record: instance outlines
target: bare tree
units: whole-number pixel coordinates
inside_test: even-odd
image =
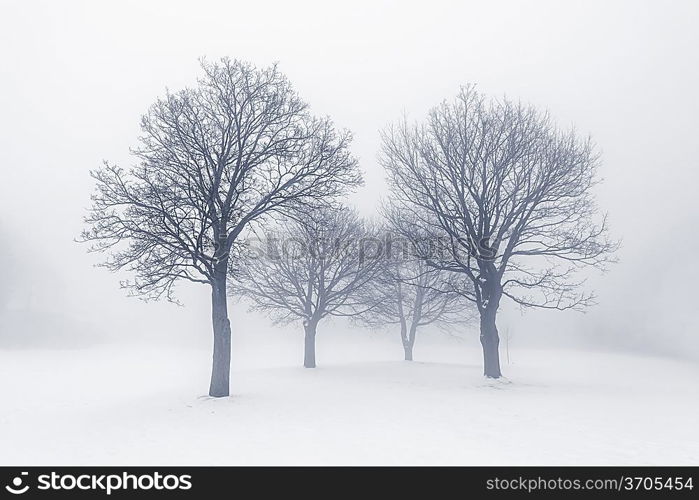
[[[591,191],[596,182],[597,155],[591,141],[578,139],[574,131],[558,131],[547,115],[509,100],[489,101],[471,87],[465,87],[454,102],[446,102],[431,111],[426,124],[413,126],[404,123],[383,132],[382,162],[387,170],[396,205],[389,217],[401,235],[411,239],[421,257],[433,268],[461,273],[474,285],[462,291],[464,296],[475,302],[480,315],[480,335],[484,356],[484,375],[495,378],[501,377],[496,316],[502,296],[508,297],[523,306],[557,309],[581,308],[593,302],[593,296],[579,288],[583,281],[575,272],[584,267],[605,267],[617,245],[607,238],[606,216],[598,217]]]
[[[316,367],[315,341],[318,323],[327,316],[354,316],[364,313],[368,307],[364,294],[369,293],[368,287],[380,269],[382,256],[381,242],[353,210],[323,209],[306,214],[283,231],[267,234],[262,251],[248,257],[235,274],[231,288],[233,292],[249,299],[252,303],[252,309],[267,312],[278,324],[300,320],[304,328],[304,368]]]
[[[416,257],[399,244],[395,252],[387,252],[382,271],[375,280],[373,286],[374,294],[368,297],[372,306],[368,314],[362,315],[363,322],[373,326],[399,325],[405,360],[413,361],[413,349],[418,328],[433,325],[448,330],[456,325],[468,322],[472,317],[470,303],[464,299],[462,294],[456,291],[462,288],[453,282],[458,278],[455,274],[427,265],[426,261]],[[396,246],[396,240],[390,236],[386,240],[390,242],[386,247],[391,248]]]
[[[230,323],[228,317],[226,283],[231,252],[241,243],[250,227],[290,210],[320,205],[362,181],[348,148],[351,138],[348,132],[337,133],[329,119],[315,119],[276,66],[259,69],[245,63],[224,59],[217,63],[202,62],[203,74],[196,87],[168,94],[153,105],[142,119],[139,144],[132,152],[140,162],[129,170],[107,163],[100,169],[92,172],[97,188],[82,240],[92,242],[94,251],[110,251],[110,257],[103,265],[111,270],[125,269],[135,274],[135,281],[122,283],[135,294],[147,298],[174,300],[173,286],[180,279],[211,286],[214,345],[210,396],[220,397],[229,395],[230,351]]]

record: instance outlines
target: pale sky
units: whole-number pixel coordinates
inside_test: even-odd
[[[87,172],[105,159],[129,166],[128,148],[136,143],[140,115],[167,87],[174,90],[193,83],[198,74],[197,58],[229,56],[264,66],[276,61],[317,115],[326,114],[356,135],[353,148],[365,173],[366,185],[352,200],[368,216],[383,193],[383,174],[376,160],[380,129],[405,114],[412,120],[422,119],[429,107],[454,96],[462,84],[474,83],[487,94],[519,99],[549,110],[558,123],[592,136],[602,152],[604,184],[598,189],[600,207],[609,212],[612,235],[623,240],[619,263],[608,274],[591,279],[601,304],[586,314],[543,312],[534,314],[506,311],[500,325],[515,331],[518,338],[556,336],[555,342],[600,340],[619,346],[698,354],[694,295],[699,275],[693,254],[699,240],[694,233],[699,214],[697,191],[699,147],[699,3],[694,1],[518,1],[342,2],[68,2],[0,1],[0,155],[0,240],[14,307],[30,307],[89,324],[89,330],[129,328],[138,334],[133,319],[209,340],[208,289],[182,290],[187,308],[139,303],[117,288],[120,277],[91,266],[98,260],[72,241],[79,234],[93,184]]]

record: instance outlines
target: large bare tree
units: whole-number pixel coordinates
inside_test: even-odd
[[[592,192],[597,180],[598,156],[591,140],[578,138],[574,131],[559,131],[547,115],[527,106],[507,100],[488,100],[472,87],[465,87],[453,102],[445,102],[432,110],[425,124],[411,126],[404,122],[383,132],[382,162],[387,170],[395,207],[389,216],[400,233],[411,240],[421,258],[433,268],[459,273],[468,278],[473,287],[462,290],[464,296],[475,302],[480,316],[480,336],[484,357],[484,375],[495,378],[501,377],[498,348],[499,342],[496,317],[502,297],[510,298],[522,306],[556,309],[581,308],[593,302],[593,295],[579,288],[584,280],[576,271],[585,267],[605,267],[617,245],[607,238],[606,216],[598,215]]]
[[[304,368],[316,368],[315,342],[318,323],[327,316],[346,317],[362,314],[370,307],[364,295],[370,293],[369,287],[381,267],[383,256],[381,242],[369,227],[350,209],[321,209],[305,214],[280,232],[266,234],[262,248],[250,253],[233,277],[232,291],[249,299],[253,309],[265,312],[280,324],[300,320],[304,328]]]
[[[459,278],[455,274],[427,265],[426,261],[417,257],[397,239],[388,235],[386,247],[395,250],[386,251],[382,269],[373,284],[374,293],[367,296],[371,307],[368,314],[362,315],[362,321],[372,326],[399,325],[405,361],[413,361],[413,349],[418,329],[429,325],[436,326],[448,331],[460,324],[464,324],[473,318],[471,303],[466,301],[460,291],[464,287],[454,282]]]
[[[242,241],[250,227],[290,210],[322,205],[362,180],[348,148],[351,138],[348,132],[337,132],[329,119],[315,119],[276,66],[260,69],[236,60],[224,59],[217,63],[202,62],[203,75],[196,86],[159,98],[142,118],[139,142],[132,152],[140,163],[127,170],[108,163],[92,173],[97,185],[90,214],[86,218],[89,228],[82,234],[82,240],[92,242],[92,250],[109,252],[110,256],[104,265],[111,270],[125,269],[136,274],[133,281],[124,283],[133,293],[148,298],[174,299],[173,286],[180,279],[211,286],[213,333],[213,364],[209,394],[215,397],[228,396],[229,390],[231,331],[228,315],[226,285],[231,253]]]

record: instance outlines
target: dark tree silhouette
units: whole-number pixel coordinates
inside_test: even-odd
[[[454,102],[446,102],[431,111],[425,125],[413,126],[404,123],[383,132],[382,162],[387,170],[395,206],[388,216],[401,235],[410,239],[428,265],[437,269],[456,272],[468,278],[473,286],[461,292],[476,304],[480,317],[480,339],[483,347],[485,376],[501,377],[496,316],[502,297],[508,297],[523,306],[558,309],[581,308],[591,303],[594,296],[578,289],[584,280],[575,274],[582,267],[605,267],[617,245],[607,238],[606,216],[598,217],[592,194],[598,158],[591,141],[579,139],[573,131],[559,131],[547,116],[529,107],[506,100],[488,101],[472,87],[465,87]]]
[[[226,283],[231,253],[241,242],[251,226],[291,210],[326,204],[331,198],[360,183],[361,178],[348,148],[351,138],[347,132],[337,133],[329,119],[314,119],[286,79],[275,66],[261,70],[245,63],[224,59],[217,63],[202,62],[203,74],[196,87],[168,94],[153,105],[142,119],[139,145],[132,151],[140,163],[127,170],[108,163],[92,173],[97,185],[90,214],[85,218],[89,226],[80,239],[93,243],[93,251],[109,251],[110,257],[103,265],[112,270],[124,269],[135,273],[135,280],[122,284],[141,297],[174,299],[173,286],[179,279],[209,285],[212,291],[213,363],[209,395],[217,397],[229,395],[230,351],[230,323],[228,317]]]
[[[365,294],[369,293],[369,286],[381,267],[382,253],[381,242],[353,210],[321,209],[304,215],[302,219],[292,223],[283,231],[267,234],[261,252],[254,252],[234,274],[232,292],[247,298],[252,302],[252,309],[267,312],[278,324],[300,320],[304,328],[304,366],[309,369],[316,366],[315,341],[318,323],[327,316],[354,316],[364,313],[368,307]]]

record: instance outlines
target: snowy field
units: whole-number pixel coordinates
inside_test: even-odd
[[[222,464],[699,464],[699,366],[690,362],[619,354],[556,350],[515,350],[509,364],[503,359],[507,381],[486,381],[481,375],[481,357],[474,342],[440,338],[418,339],[413,363],[400,361],[401,348],[394,337],[358,335],[355,339],[333,338],[331,331],[319,336],[319,368],[311,370],[300,368],[301,340],[299,335],[283,334],[273,342],[236,338],[231,398],[216,400],[201,396],[208,389],[208,349],[104,345],[82,350],[0,350],[0,461],[3,465]],[[266,360],[265,364],[249,364],[248,359]]]

